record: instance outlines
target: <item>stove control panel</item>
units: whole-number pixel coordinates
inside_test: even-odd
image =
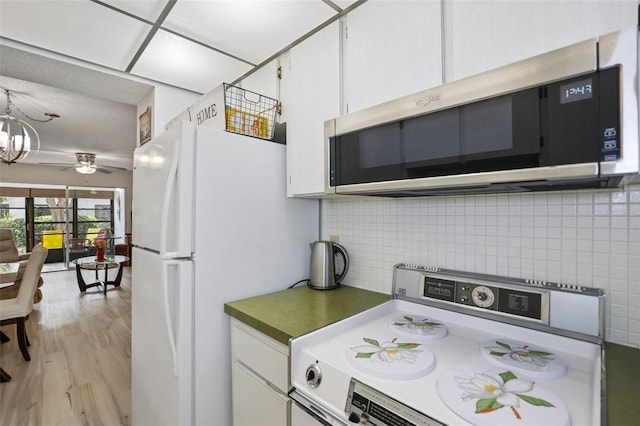
[[[604,292],[599,288],[501,276],[400,263],[395,265],[392,292],[394,298],[454,311],[461,313],[531,328],[604,344]]]
[[[350,384],[345,410],[349,417],[350,423],[378,426],[447,426],[435,420],[418,411],[411,408],[364,384],[352,378]]]
[[[548,325],[549,313],[549,295],[547,290],[539,289],[525,289],[498,283],[489,283],[478,280],[465,280],[459,279],[453,280],[435,273],[429,273],[423,272],[421,278],[421,286],[420,297],[424,299],[431,299],[465,306],[475,309],[486,310],[544,323]]]

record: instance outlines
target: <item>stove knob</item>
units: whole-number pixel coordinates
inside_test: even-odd
[[[306,380],[308,385],[312,388],[316,388],[320,385],[322,378],[322,373],[320,368],[317,364],[313,364],[307,368],[306,373]]]
[[[360,423],[364,424],[368,424],[369,418],[365,413],[360,414],[360,415],[355,412],[351,412],[351,413],[348,418],[351,423],[354,423],[358,424]]]
[[[360,417],[356,412],[352,412],[349,416],[349,421],[352,423],[360,423]]]

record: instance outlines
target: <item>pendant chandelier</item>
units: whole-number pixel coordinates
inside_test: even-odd
[[[10,165],[27,156],[32,149],[32,143],[35,147],[35,151],[39,150],[40,144],[38,133],[33,126],[21,119],[11,116],[11,107],[12,105],[25,116],[30,119],[41,122],[47,122],[59,117],[57,114],[44,113],[50,118],[43,120],[39,120],[29,117],[12,103],[9,90],[5,88],[6,100],[5,115],[0,115],[0,161]]]

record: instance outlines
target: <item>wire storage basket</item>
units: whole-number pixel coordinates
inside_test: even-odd
[[[272,139],[275,124],[275,116],[277,111],[278,101],[275,99],[235,86],[224,83],[224,90],[226,131],[264,139]]]

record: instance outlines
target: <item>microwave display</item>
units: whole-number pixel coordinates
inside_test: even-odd
[[[587,99],[591,99],[593,95],[593,83],[591,78],[583,80],[572,83],[566,84],[560,86],[560,103],[563,104],[582,100]]]

